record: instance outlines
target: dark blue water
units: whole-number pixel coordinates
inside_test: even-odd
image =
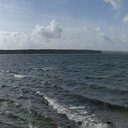
[[[103,54],[99,55],[0,55],[0,127],[3,128],[128,128],[128,54]]]

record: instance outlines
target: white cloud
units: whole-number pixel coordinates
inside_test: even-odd
[[[112,31],[107,30],[107,31],[102,30],[102,28],[98,26],[98,27],[95,28],[95,27],[86,26],[82,27],[70,27],[64,28],[62,29],[59,24],[58,24],[54,21],[53,21],[47,26],[41,26],[34,28],[31,33],[27,34],[28,33],[14,32],[6,32],[0,31],[0,49],[22,49],[26,48],[27,49],[34,48],[57,49],[91,49],[110,50],[128,50],[128,36],[127,34],[128,32],[124,32],[124,33],[120,31],[117,32],[116,30]],[[46,42],[48,41],[52,43],[50,43]],[[62,31],[63,29],[63,33]]]
[[[93,28],[95,27],[91,27],[87,26],[85,27],[78,27],[64,29],[64,33],[65,32],[63,36],[65,37],[65,39],[61,41],[61,46],[62,44],[64,45],[60,48],[67,48],[90,49],[94,49],[107,50],[114,51],[112,50],[121,51],[128,50],[128,42],[127,33],[124,34],[124,36],[122,31],[114,30],[112,33],[111,29],[106,31],[106,32],[99,27]]]
[[[103,0],[107,3],[109,3],[116,9],[117,9],[121,7],[122,7],[123,1],[124,0]]]
[[[0,31],[0,49],[18,49],[31,48],[31,46],[34,46],[34,42],[31,40],[30,35],[24,34],[26,33],[16,32],[6,32]]]
[[[35,29],[33,30],[32,35],[35,36],[48,39],[53,39],[60,38],[63,30],[62,29],[59,25],[55,20],[53,20],[49,23],[51,24],[47,26],[43,26],[37,25]]]
[[[97,34],[101,36],[104,40],[105,41],[110,42],[108,43],[112,43],[113,42],[111,38],[104,32],[103,33],[100,27],[98,27],[94,30],[96,30]]]
[[[123,19],[124,24],[125,23],[128,23],[128,13]]]
[[[27,33],[15,32],[6,32],[0,31],[0,48],[5,49],[16,49],[33,48],[46,48],[51,47],[49,46],[54,47],[52,45],[56,45],[55,44],[51,44],[50,45],[47,43],[48,42],[53,42],[60,39],[62,34],[62,29],[59,25],[55,20],[52,20],[48,26],[46,26],[36,25],[36,26],[32,31],[32,33],[26,34]]]
[[[68,28],[64,29],[64,33],[65,32],[63,36],[64,37],[62,41],[61,42],[60,47],[62,48],[66,48],[83,49],[96,49],[107,50],[111,50],[115,47],[112,47],[114,41],[115,40],[111,38],[111,37],[101,30],[101,28],[99,27],[94,28],[86,26],[87,27],[80,27]]]

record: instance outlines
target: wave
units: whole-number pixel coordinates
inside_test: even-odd
[[[79,102],[85,103],[89,103],[104,109],[105,107],[105,109],[109,109],[124,110],[128,110],[128,106],[120,104],[117,103],[113,101],[114,102],[108,101],[104,101],[106,100],[99,99],[92,97],[91,97],[87,95],[78,94],[71,92],[66,94],[68,95],[67,96],[71,97],[73,101],[73,99],[80,101]]]
[[[59,98],[61,93],[61,98],[62,96],[65,100],[69,99],[67,100],[72,99],[69,101],[74,102],[76,102],[89,104],[94,105],[97,107],[104,109],[104,108],[106,109],[110,109],[114,110],[112,109],[121,110],[128,110],[128,105],[126,104],[127,102],[126,100],[122,101],[121,98],[121,96],[122,94],[127,96],[128,92],[127,90],[117,90],[113,88],[111,89],[112,88],[102,87],[103,86],[96,87],[92,85],[90,88],[92,88],[94,90],[101,91],[103,93],[104,90],[105,92],[114,94],[114,96],[117,95],[117,97],[113,102],[113,100],[108,98],[106,99],[103,98],[97,95],[98,96],[94,96],[89,94],[84,93],[86,94],[80,94],[76,91],[75,91],[65,88],[64,87],[55,85],[54,87],[53,85],[53,90],[54,88],[57,93],[56,92],[56,96]]]
[[[15,74],[19,74],[17,72],[8,70],[3,70],[2,68],[1,72],[4,73]]]
[[[55,99],[50,98],[48,97],[44,94],[38,91],[39,92],[35,92],[38,94],[42,96],[43,96],[43,98],[47,101],[50,106],[60,114],[62,114],[66,116],[67,116],[68,119],[72,121],[74,121],[80,125],[80,128],[110,128],[110,124],[103,122],[96,118],[94,114],[90,115],[89,115],[87,111],[85,111],[86,106],[66,106],[61,104]]]
[[[100,67],[105,68],[112,68],[116,66],[116,63],[103,63],[105,64],[101,64]]]
[[[89,76],[85,76],[85,79],[106,79],[110,77],[108,76],[98,76],[94,75],[96,76],[91,75]]]
[[[10,118],[19,120],[24,121],[26,121],[26,119],[22,117],[21,117],[18,115],[14,114],[9,111],[5,111],[1,114],[5,115]]]
[[[12,75],[16,78],[19,78],[20,79],[25,77],[25,75],[21,75],[17,73],[19,72],[5,70],[1,70],[1,72],[7,74]]]
[[[65,99],[69,98],[68,99],[68,100],[71,99],[71,102],[76,102],[85,103],[89,104],[88,103],[92,105],[92,104],[96,106],[105,109],[103,108],[108,109],[124,110],[128,110],[128,105],[124,103],[128,101],[123,101],[120,99],[118,99],[122,94],[127,94],[128,92],[128,91],[122,90],[108,90],[110,89],[106,88],[105,87],[106,91],[113,93],[111,94],[121,94],[117,96],[120,96],[118,97],[117,98],[117,100],[121,102],[117,102],[116,100],[114,101],[110,99],[106,100],[99,97],[94,96],[86,94],[78,94],[75,90],[75,92],[66,88],[64,88],[61,86],[55,86],[55,88],[58,93],[58,95],[61,91],[61,96]],[[103,87],[99,88],[102,89],[102,88]],[[104,90],[104,87],[103,88]]]
[[[99,91],[103,91],[113,94],[124,94],[122,95],[127,94],[128,94],[128,90],[127,89],[123,89],[122,87],[122,89],[118,87],[118,88],[115,86],[105,86],[93,84],[90,85],[88,85],[81,88],[84,89],[90,89]]]
[[[118,90],[114,88],[110,88],[99,86],[90,85],[89,87],[94,90],[100,91],[104,92],[103,91],[114,94],[114,95],[116,94],[117,95],[117,100],[122,102],[116,102],[116,100],[114,101],[110,99],[106,100],[102,99],[99,97],[93,96],[85,94],[78,94],[77,91],[73,91],[69,89],[65,88],[64,88],[61,86],[54,86],[54,89],[56,89],[56,91],[60,93],[61,91],[61,95],[63,95],[62,97],[66,98],[66,96],[69,100],[69,96],[71,100],[75,101],[77,100],[78,102],[85,103],[89,103],[100,107],[101,108],[115,109],[120,110],[120,109],[123,110],[128,110],[128,105],[124,103],[128,101],[123,101],[120,99],[118,99],[119,97],[120,98],[122,94],[127,96],[128,92],[127,90]]]
[[[14,124],[13,124],[9,122],[9,123],[6,121],[0,121],[0,127],[3,128],[22,128],[24,127]]]

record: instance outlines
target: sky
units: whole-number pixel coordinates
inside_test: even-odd
[[[90,49],[110,51],[128,51],[128,0],[0,0],[0,49]]]

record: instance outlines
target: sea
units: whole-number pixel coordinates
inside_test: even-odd
[[[103,53],[101,54],[75,54],[71,55],[57,54],[26,54],[0,55],[0,128],[128,128],[128,53]]]

